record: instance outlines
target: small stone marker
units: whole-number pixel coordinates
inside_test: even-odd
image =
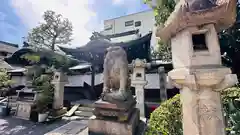
[[[30,119],[31,109],[31,108],[33,104],[34,103],[18,101],[17,104],[17,108],[16,112],[15,117],[22,119],[29,120]]]

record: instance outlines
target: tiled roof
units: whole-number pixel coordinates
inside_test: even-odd
[[[3,44],[11,46],[18,48],[18,45],[16,44],[11,43],[3,41],[0,41],[1,44]]]

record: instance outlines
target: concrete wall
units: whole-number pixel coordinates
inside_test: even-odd
[[[149,11],[145,11],[129,15],[116,18],[107,20],[104,21],[104,26],[105,30],[102,32],[101,33],[105,35],[110,35],[118,33],[121,33],[133,30],[139,29],[139,33],[143,36],[149,33],[149,31],[152,31],[153,33],[151,42],[151,46],[155,46],[156,42],[156,38],[155,34],[156,28],[154,24],[155,24],[155,19],[154,14],[152,10],[147,10]],[[129,38],[129,36],[128,36],[121,38],[121,40],[122,42],[131,40],[135,39],[135,37]],[[125,26],[125,22],[127,22],[128,21],[133,21],[133,25],[131,26]],[[136,27],[134,23],[138,21],[141,21],[141,26]],[[105,29],[108,28],[112,28],[108,30]]]
[[[84,84],[84,82],[90,85],[91,85],[91,75],[75,75],[71,76],[68,76],[68,79],[69,83],[64,86],[75,87],[82,87]],[[159,76],[156,72],[155,74],[146,74],[146,79],[148,82],[148,84],[144,87],[147,89],[159,89]],[[26,77],[24,76],[12,76],[12,80],[14,81],[14,86],[23,85],[27,84],[26,83]],[[99,84],[103,83],[103,74],[97,74],[95,77],[95,85],[99,85]]]

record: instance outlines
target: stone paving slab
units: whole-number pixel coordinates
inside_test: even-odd
[[[139,124],[136,132],[135,135],[144,135],[145,134],[146,124],[146,123],[142,121],[141,120]],[[85,128],[83,131],[76,135],[104,135],[102,134],[89,134],[88,132],[88,128]]]
[[[63,120],[59,121],[51,122],[53,123],[44,124],[40,123],[36,123],[26,120],[19,119],[12,117],[7,117],[1,118],[0,116],[0,135],[43,135],[48,132],[68,123],[68,122]]]
[[[83,131],[83,130],[87,128],[88,122],[87,120],[82,120],[80,121],[72,121],[67,124],[60,127],[48,133],[44,134],[45,135],[77,135]]]

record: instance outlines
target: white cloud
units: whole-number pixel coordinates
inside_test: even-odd
[[[1,12],[0,13],[0,29],[1,31],[5,31],[6,32],[8,30],[16,30],[16,27],[12,25],[6,21],[6,17],[7,17],[5,13]]]
[[[126,12],[126,14],[130,14],[134,13],[139,12],[139,11],[141,8],[142,4],[144,4],[143,0],[112,0],[112,5],[115,6],[119,6],[125,10]]]
[[[131,6],[135,7],[136,4],[140,2],[140,3],[144,2],[141,0],[112,0],[112,4],[116,6],[133,7]]]
[[[89,38],[91,35],[92,30],[88,29],[85,25],[97,25],[96,22],[91,23],[90,20],[97,20],[97,18],[96,13],[95,13],[88,8],[89,4],[93,4],[91,0],[79,0],[11,0],[11,4],[12,6],[15,10],[18,16],[20,17],[22,22],[30,29],[34,27],[38,24],[39,21],[42,21],[42,16],[45,10],[52,10],[63,15],[64,17],[69,19],[72,22],[73,26],[73,36],[74,40],[72,41],[72,45],[74,46],[78,46],[86,44],[89,40]],[[95,27],[97,26],[93,26],[91,27]]]
[[[112,0],[112,3],[115,5],[120,5],[124,4],[125,0]]]
[[[6,16],[3,12],[0,12],[0,22],[4,21]]]

